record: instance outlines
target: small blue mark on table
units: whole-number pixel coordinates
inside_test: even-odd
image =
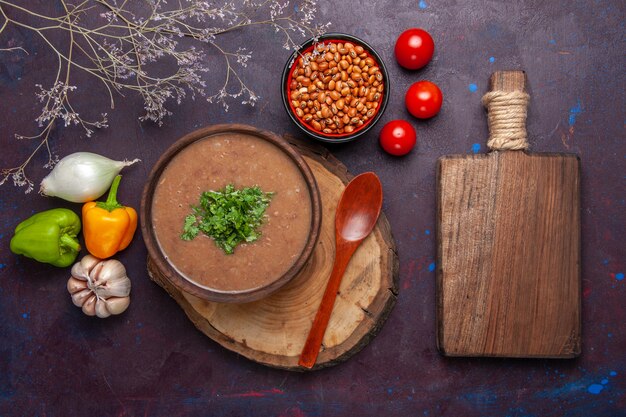
[[[573,126],[576,122],[576,120],[577,116],[583,112],[583,111],[580,100],[578,100],[576,105],[570,109],[570,113],[569,115],[568,122],[569,126]]]
[[[604,387],[602,385],[594,383],[595,384],[591,384],[588,388],[588,392],[592,394],[598,394],[602,391]]]

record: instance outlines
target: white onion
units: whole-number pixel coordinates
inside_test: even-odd
[[[131,165],[141,160],[137,159],[130,161],[116,161],[94,153],[84,152],[78,152],[69,155],[60,160],[49,175],[44,178],[40,187],[40,193],[49,196],[55,196],[71,202],[81,203],[94,200],[100,197],[109,189],[115,177],[124,167]]]

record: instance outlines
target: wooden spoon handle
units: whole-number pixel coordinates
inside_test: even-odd
[[[299,365],[310,369],[313,367],[317,359],[322,342],[334,305],[341,281],[350,259],[361,241],[348,243],[342,242],[337,242],[337,247],[334,265],[321,302],[299,359]]]

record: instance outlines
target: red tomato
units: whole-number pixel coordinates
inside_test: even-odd
[[[398,156],[407,155],[416,144],[416,133],[411,124],[404,120],[392,120],[384,126],[380,133],[380,145],[386,152],[392,155]]]
[[[441,91],[436,84],[429,81],[418,81],[409,87],[405,97],[405,103],[408,110],[411,114],[417,118],[424,119],[430,118],[436,115],[441,109],[443,98]]]
[[[421,29],[413,28],[405,31],[398,37],[395,46],[395,53],[397,61],[401,66],[407,69],[414,70],[424,67],[432,58],[434,51],[434,43],[432,38],[429,33]]]

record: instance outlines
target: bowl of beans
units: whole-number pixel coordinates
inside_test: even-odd
[[[377,122],[384,112],[389,98],[388,73],[381,58],[372,47],[362,40],[350,35],[338,33],[328,33],[316,39],[311,39],[304,43],[288,60],[283,71],[281,87],[283,103],[288,114],[294,123],[304,132],[310,136],[321,141],[335,143],[352,141],[369,131]]]

